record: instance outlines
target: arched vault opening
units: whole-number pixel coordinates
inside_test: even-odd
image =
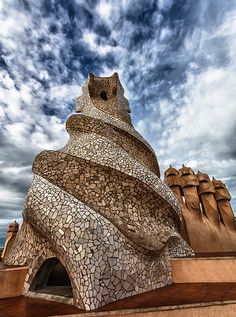
[[[54,295],[66,297],[70,298],[73,297],[71,284],[70,279],[67,272],[65,268],[60,261],[56,258],[51,258],[44,261],[40,267],[34,278],[29,290],[33,292],[44,294]]]

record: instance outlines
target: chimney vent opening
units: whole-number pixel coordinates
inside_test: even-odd
[[[101,91],[100,94],[100,98],[106,101],[108,100],[107,94],[106,91]]]

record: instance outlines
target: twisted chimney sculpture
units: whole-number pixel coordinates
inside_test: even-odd
[[[124,96],[124,91],[116,73],[110,77],[97,77],[91,74],[83,87],[83,95],[77,99],[77,111],[81,114],[75,114],[68,118],[66,125],[71,140],[59,151],[44,151],[37,156],[33,164],[34,179],[27,195],[23,214],[24,222],[8,257],[5,263],[17,265],[27,264],[29,268],[24,287],[24,295],[32,293],[32,285],[37,286],[40,281],[37,279],[40,268],[49,259],[58,259],[66,269],[72,285],[74,305],[87,309],[93,309],[113,301],[172,283],[170,257],[179,257],[193,254],[192,250],[181,236],[180,206],[171,189],[161,181],[156,157],[151,147],[132,126],[128,101]],[[48,279],[44,273],[39,279]]]

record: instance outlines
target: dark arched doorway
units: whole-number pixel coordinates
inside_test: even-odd
[[[54,295],[66,297],[73,297],[72,293],[72,289],[70,279],[67,273],[65,268],[60,261],[56,258],[50,258],[43,262],[37,273],[34,278],[29,290],[37,293]]]

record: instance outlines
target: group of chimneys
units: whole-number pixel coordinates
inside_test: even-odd
[[[186,167],[183,163],[182,167],[178,170],[174,168],[170,165],[170,167],[165,171],[164,176],[165,183],[170,187],[175,186],[179,186],[183,188],[190,186],[199,186],[199,185],[204,183],[204,187],[206,191],[208,190],[211,192],[215,192],[216,189],[221,189],[225,191],[226,192],[227,190],[227,198],[225,198],[230,200],[231,197],[225,185],[221,180],[216,180],[213,176],[211,181],[210,178],[206,173],[203,173],[199,171],[195,174],[193,170],[189,167]]]

